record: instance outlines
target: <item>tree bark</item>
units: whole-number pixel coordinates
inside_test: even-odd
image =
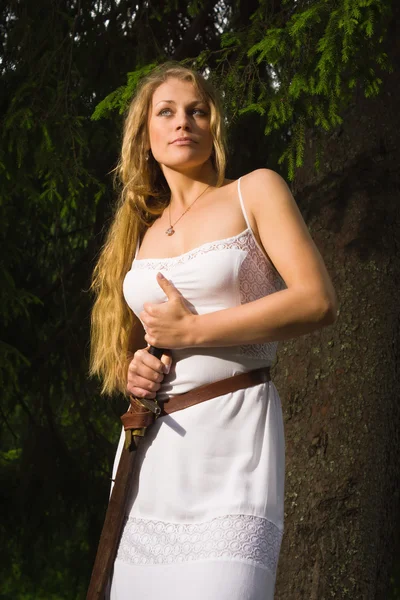
[[[286,460],[285,529],[276,588],[276,600],[347,600],[388,600],[390,573],[394,556],[399,551],[400,411],[399,407],[400,385],[399,371],[400,217],[399,189],[400,115],[398,104],[400,81],[395,36],[390,57],[396,63],[394,73],[386,76],[379,98],[367,100],[359,93],[344,120],[344,125],[326,140],[320,173],[316,174],[313,168],[315,141],[311,135],[304,165],[297,176],[293,191],[326,263],[338,294],[340,310],[336,324],[324,330],[285,344],[280,348],[275,379],[283,401],[287,453]]]

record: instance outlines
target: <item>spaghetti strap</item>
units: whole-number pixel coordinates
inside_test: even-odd
[[[258,248],[262,253],[266,259],[271,265],[275,271],[275,272],[279,274],[265,250],[261,245],[258,240],[251,226],[245,209],[240,185],[241,177],[238,180],[238,193],[242,212],[248,228],[255,243]]]
[[[241,207],[244,218],[246,222],[247,226],[251,233],[253,233],[244,205],[243,198],[241,192],[241,188],[240,186],[241,176],[238,180],[238,193]]]
[[[269,260],[268,256],[266,254],[265,249],[261,246],[256,237],[252,228],[245,209],[240,185],[241,178],[239,178],[238,181],[238,193],[241,207],[243,215],[247,225],[249,231],[256,245],[261,251],[265,257]]]

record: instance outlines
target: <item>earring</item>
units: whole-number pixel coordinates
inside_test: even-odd
[[[146,155],[145,160],[148,161],[150,156],[150,150],[148,150]]]

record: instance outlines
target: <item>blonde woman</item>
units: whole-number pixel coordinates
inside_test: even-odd
[[[120,203],[93,278],[97,297],[93,311],[92,372],[101,375],[105,394],[118,390],[140,398],[155,399],[162,405],[198,387],[257,371],[263,377],[255,382],[159,418],[148,430],[138,452],[137,467],[111,582],[110,599],[187,600],[272,600],[284,523],[284,435],[281,402],[267,370],[274,359],[278,341],[302,335],[334,322],[336,311],[335,293],[323,262],[305,226],[288,187],[279,175],[268,169],[255,170],[236,181],[226,180],[223,118],[214,90],[199,74],[176,64],[162,65],[142,82],[126,118],[119,173],[123,186]],[[168,350],[160,360],[146,351],[149,345]],[[124,444],[121,435],[113,476]]]

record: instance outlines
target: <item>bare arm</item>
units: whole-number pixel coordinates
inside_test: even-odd
[[[198,316],[194,319],[191,346],[227,346],[241,344],[285,340],[307,333],[331,323],[335,320],[337,308],[335,292],[323,261],[310,235],[287,185],[277,173],[263,169],[254,172],[243,178],[241,184],[242,193],[247,209],[255,220],[261,242],[266,252],[286,283],[287,289],[275,293],[255,301],[235,307]]]
[[[145,340],[151,345],[167,348],[229,346],[283,340],[299,336],[332,323],[336,317],[336,296],[324,263],[310,235],[287,185],[278,174],[263,168],[248,175],[242,179],[242,191],[248,212],[258,231],[262,245],[286,284],[286,289],[242,305],[201,315],[193,315],[181,294],[161,273],[156,274],[158,283],[168,298],[167,302],[156,304],[146,303],[140,317],[146,326]]]

